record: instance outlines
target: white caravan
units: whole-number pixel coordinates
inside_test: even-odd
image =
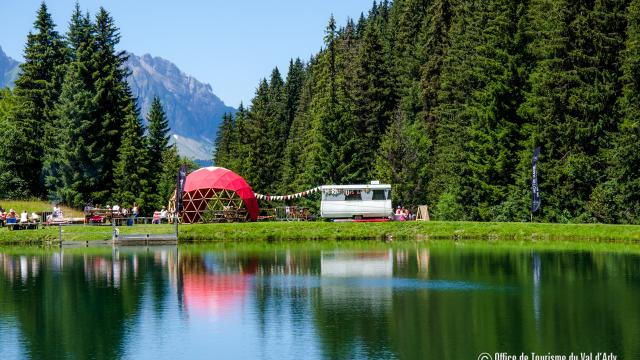
[[[322,193],[321,210],[321,216],[325,218],[352,218],[356,219],[369,218],[386,218],[393,214],[393,210],[391,202],[391,185],[372,182],[372,184],[364,185],[325,185],[320,187]]]

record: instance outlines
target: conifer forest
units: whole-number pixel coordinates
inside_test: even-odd
[[[147,129],[143,128],[138,107],[126,79],[128,71],[124,65],[126,53],[115,50],[121,38],[112,16],[102,7],[93,18],[89,13],[82,13],[78,4],[70,19],[68,32],[63,35],[58,33],[44,1],[38,10],[33,31],[28,35],[24,52],[24,60],[13,90],[1,89],[0,96],[0,199],[41,198],[79,208],[89,203],[100,204],[119,203],[130,207],[136,202],[146,213],[167,203],[174,190],[176,174],[181,162],[175,146],[169,146],[168,121],[158,97],[154,100],[147,118]]]
[[[325,31],[324,46],[308,60],[293,59],[285,76],[276,67],[268,78],[260,81],[250,107],[241,106],[235,117],[227,115],[218,133],[215,163],[241,173],[258,193],[290,193],[323,184],[367,183],[373,179],[394,185],[394,203],[406,206],[428,204],[436,220],[529,221],[531,206],[532,157],[534,148],[539,147],[538,177],[542,206],[534,215],[535,221],[629,223],[640,223],[640,0],[397,0],[374,3],[369,12],[340,26],[330,17]]]
[[[322,48],[308,59],[292,59],[285,75],[276,67],[269,76],[259,81],[251,104],[240,104],[237,114],[226,114],[217,134],[214,165],[228,168],[243,176],[257,193],[286,194],[326,184],[356,184],[376,180],[393,185],[393,203],[411,207],[426,203],[437,220],[529,221],[531,208],[532,154],[539,146],[538,177],[542,206],[534,215],[535,221],[568,222],[640,223],[640,0],[387,0],[375,3],[357,19],[328,19]],[[114,20],[104,8],[93,17],[75,8],[67,34],[58,33],[43,3],[25,46],[25,61],[13,90],[4,89],[0,95],[0,198],[40,197],[80,206],[86,202],[138,202],[152,208],[166,202],[172,191],[180,160],[174,147],[168,146],[167,119],[158,100],[148,116],[148,129],[143,128],[136,102],[126,82],[125,53],[116,51],[120,36]]]

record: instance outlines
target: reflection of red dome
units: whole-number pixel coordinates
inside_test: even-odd
[[[220,167],[207,167],[196,170],[187,176],[184,188],[183,201],[184,206],[183,221],[187,223],[196,222],[200,220],[201,212],[206,209],[209,202],[220,198],[222,205],[227,205],[232,197],[236,194],[242,202],[250,220],[257,221],[259,207],[253,191],[249,185],[242,177],[230,170]]]
[[[222,313],[231,309],[242,301],[246,295],[248,285],[247,276],[240,274],[185,274],[183,278],[185,306],[189,309],[203,313]]]

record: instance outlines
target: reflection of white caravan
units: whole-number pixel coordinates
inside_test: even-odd
[[[377,184],[373,183],[368,185],[327,185],[321,186],[322,195],[321,208],[321,216],[325,218],[385,218],[392,215],[393,211],[391,201],[391,185],[387,184]]]
[[[360,252],[343,252],[325,251],[321,252],[321,275],[332,277],[393,277],[393,253],[391,249],[386,251]]]

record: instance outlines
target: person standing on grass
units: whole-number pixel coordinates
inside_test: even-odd
[[[134,219],[137,219],[139,214],[139,209],[137,203],[134,202],[132,210],[132,212]]]
[[[165,222],[166,219],[168,214],[165,206],[163,206],[161,211],[160,214],[160,223]]]

